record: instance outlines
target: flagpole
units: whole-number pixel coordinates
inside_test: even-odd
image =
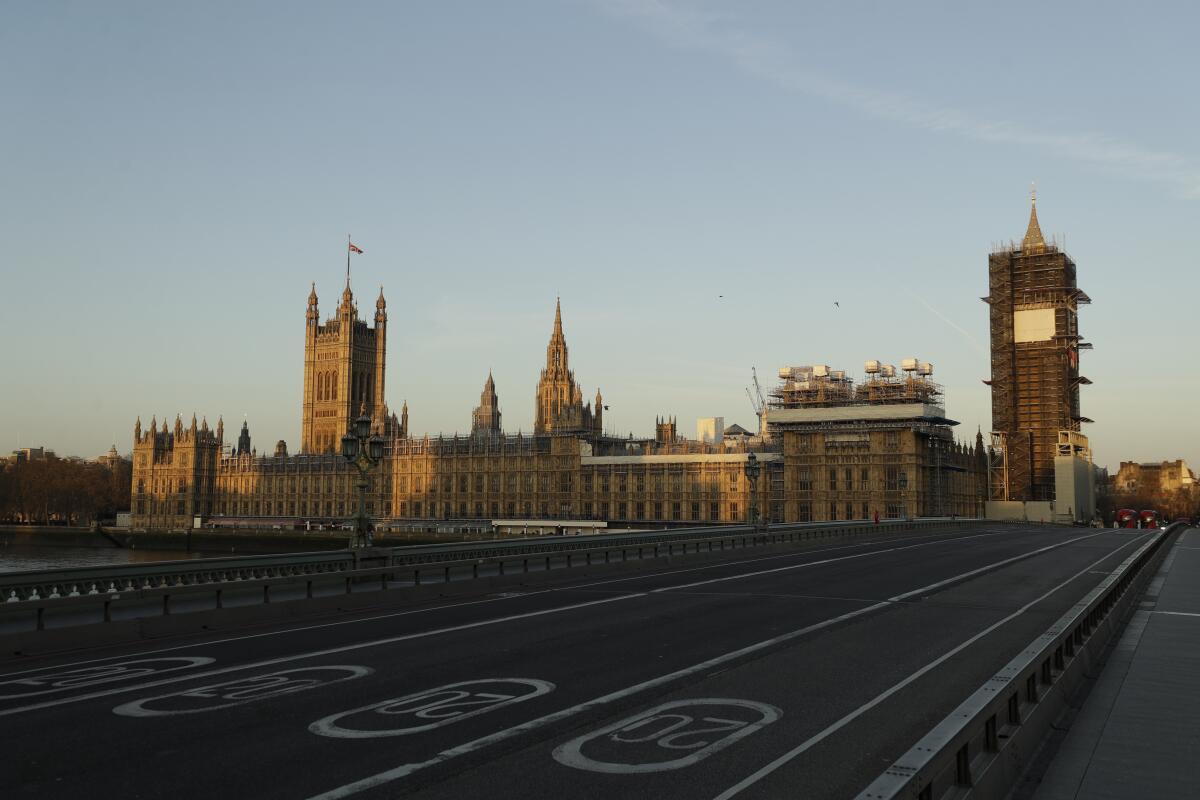
[[[350,253],[351,235],[348,234],[347,260],[346,279],[346,284],[348,288],[350,284]]]

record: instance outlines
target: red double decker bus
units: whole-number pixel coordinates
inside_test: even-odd
[[[1160,527],[1159,522],[1159,516],[1157,511],[1153,510],[1143,510],[1140,514],[1141,528],[1146,529],[1156,529]]]
[[[1118,509],[1115,514],[1115,521],[1118,528],[1136,529],[1139,525],[1139,513],[1135,509]]]

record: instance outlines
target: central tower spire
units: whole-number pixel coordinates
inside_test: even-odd
[[[1031,209],[1029,221],[1022,245],[1023,252],[1037,252],[1045,249],[1045,241],[1039,223],[1036,210],[1036,187],[1031,187]]]

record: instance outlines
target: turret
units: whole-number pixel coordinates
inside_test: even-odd
[[[216,438],[218,444],[223,444],[224,437],[223,416],[219,416],[219,417],[216,429]]]
[[[139,414],[135,423],[134,434],[135,442],[140,441],[142,436],[142,428]]]
[[[244,421],[238,440],[237,449],[237,455],[251,454],[251,439],[248,427],[248,422]]]
[[[315,289],[315,282],[313,282],[308,300],[306,314],[306,326],[315,330],[319,322],[318,299]]]

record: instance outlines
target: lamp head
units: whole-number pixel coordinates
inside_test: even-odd
[[[350,434],[346,434],[341,441],[343,456],[348,460],[353,461],[358,457],[359,447],[359,439]]]
[[[364,439],[371,435],[371,418],[364,414],[354,421],[354,435],[361,439]]]

